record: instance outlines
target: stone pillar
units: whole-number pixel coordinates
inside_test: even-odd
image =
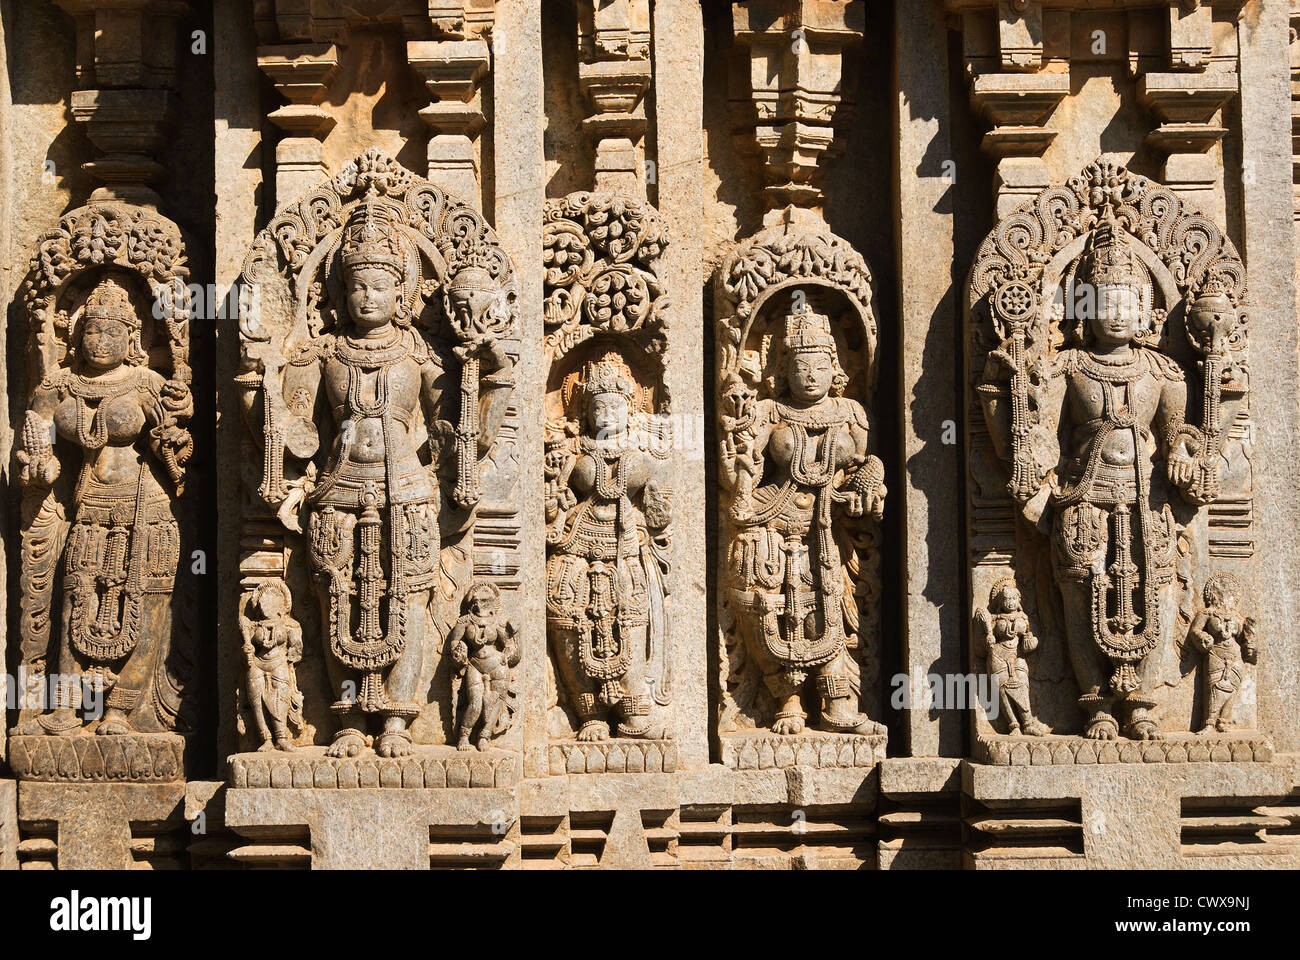
[[[496,56],[494,73],[495,201],[493,216],[501,243],[517,265],[536,263],[542,248],[542,230],[545,190],[542,118],[544,114],[541,37],[541,0],[520,0],[499,8],[494,36],[509,37],[510,56]],[[545,776],[547,768],[547,680],[546,587],[544,575],[533,575],[521,578],[519,611],[528,626],[522,637],[521,681],[525,692],[522,713],[525,776]],[[518,444],[519,470],[520,563],[524,571],[546,570],[543,476],[544,426],[540,415],[521,416]],[[538,269],[519,269],[518,313],[521,344],[537,345],[544,341],[542,274]],[[536,412],[544,408],[547,364],[541,349],[522,350],[516,386],[519,409]]]
[[[1300,650],[1287,640],[1300,618],[1300,599],[1294,586],[1300,581],[1300,559],[1285,532],[1300,525],[1300,506],[1292,479],[1300,474],[1300,330],[1295,303],[1296,270],[1291,145],[1288,56],[1288,3],[1284,0],[1260,0],[1258,17],[1240,22],[1241,64],[1241,127],[1243,167],[1254,175],[1243,178],[1241,219],[1244,257],[1250,269],[1252,363],[1253,417],[1259,427],[1255,445],[1261,466],[1254,471],[1255,505],[1264,533],[1279,531],[1263,538],[1257,553],[1260,630],[1278,640],[1260,662],[1259,727],[1272,736],[1279,752],[1300,750]]]
[[[965,559],[955,546],[962,533],[960,486],[952,479],[962,474],[961,446],[943,442],[947,426],[956,431],[961,418],[957,346],[950,329],[959,313],[953,283],[952,169],[944,166],[953,156],[949,110],[946,33],[939,2],[902,4],[897,11],[895,45],[897,108],[897,211],[900,369],[898,407],[903,425],[901,455],[906,487],[893,493],[895,510],[903,511],[901,557],[903,666],[909,677],[963,672],[960,637],[965,626],[960,611]],[[964,751],[960,711],[917,709],[919,691],[912,688],[912,709],[906,711],[907,753],[913,756],[959,756]]]
[[[700,6],[692,0],[660,0],[655,4],[654,57],[656,68],[656,137],[657,177],[653,188],[672,240],[663,257],[663,277],[669,290],[686,292],[673,301],[673,339],[667,382],[673,398],[678,520],[674,528],[674,569],[677,587],[672,595],[677,732],[684,769],[708,765],[709,691],[708,660],[704,626],[708,621],[706,487],[704,409],[704,339],[706,332],[702,297],[689,294],[703,287],[703,226],[699,213],[703,200],[702,74],[703,30]],[[689,623],[701,629],[680,628]]]

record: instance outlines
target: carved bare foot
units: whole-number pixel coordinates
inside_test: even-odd
[[[1129,726],[1129,732],[1132,739],[1139,740],[1156,740],[1165,738],[1164,733],[1159,730],[1154,721],[1144,719],[1131,722]]]
[[[258,752],[270,752],[276,749],[275,743],[271,740],[265,740],[258,748]]]
[[[354,757],[366,748],[366,740],[364,735],[355,729],[347,728],[338,732],[326,753],[327,757],[340,759]]]
[[[577,734],[577,740],[590,742],[599,741],[609,740],[609,728],[607,722],[600,720],[586,720],[582,725]]]
[[[1037,737],[1045,736],[1051,732],[1050,727],[1045,723],[1033,717],[1029,717],[1024,724],[1023,729],[1025,734],[1030,736]]]
[[[120,709],[108,709],[94,732],[98,735],[122,735],[130,732],[130,726],[126,716]]]
[[[802,733],[805,725],[803,714],[789,715],[779,716],[773,721],[772,731],[778,735],[791,736]]]
[[[274,740],[274,746],[276,750],[286,752],[293,752],[296,748],[289,736],[277,736]]]
[[[472,751],[474,748],[468,735],[461,735],[458,740],[457,745],[457,750],[464,752]]]
[[[1118,725],[1112,717],[1106,716],[1097,716],[1091,720],[1084,734],[1086,738],[1097,740],[1114,740],[1118,738],[1119,732]]]
[[[382,733],[377,739],[375,745],[376,752],[379,756],[388,758],[409,756],[412,752],[412,742],[410,732],[404,730],[389,730]]]

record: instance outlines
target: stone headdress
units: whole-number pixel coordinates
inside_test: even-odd
[[[610,355],[588,365],[587,372],[582,388],[584,399],[588,401],[602,394],[619,394],[628,399],[634,406],[637,395],[637,385],[626,363],[616,356]]]
[[[399,281],[401,293],[398,320],[403,326],[409,323],[421,285],[421,275],[419,257],[415,245],[407,235],[408,231],[402,211],[390,202],[380,198],[373,188],[349,212],[339,243],[338,268],[331,271],[331,296],[338,295],[337,303],[343,303],[343,279],[352,272],[364,268],[379,268],[392,273]]]
[[[102,278],[86,299],[78,331],[78,343],[86,322],[93,320],[114,320],[128,327],[130,338],[130,348],[125,362],[135,365],[145,365],[149,361],[142,345],[142,321],[127,289],[111,276]]]

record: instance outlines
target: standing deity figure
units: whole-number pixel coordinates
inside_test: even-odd
[[[49,608],[58,564],[62,563],[62,610],[58,640],[58,686],[52,711],[23,719],[17,734],[77,734],[83,729],[77,694],[87,690],[102,699],[103,713],[94,729],[100,735],[163,731],[170,726],[159,686],[172,633],[172,592],[179,556],[179,532],[174,508],[193,443],[185,425],[194,411],[189,385],[151,369],[142,341],[142,321],[127,289],[110,273],[93,288],[72,331],[72,363],[45,376],[31,397],[17,454],[24,493],[24,576],[30,609]],[[70,491],[70,528],[57,485],[76,449],[81,461]],[[68,684],[74,676],[82,681],[75,689]]]
[[[868,453],[869,419],[861,403],[842,395],[847,382],[828,317],[808,309],[782,318],[782,332],[768,360],[770,397],[756,400],[729,380],[727,430],[720,449],[723,484],[733,496],[732,521],[738,530],[729,546],[726,566],[731,603],[745,644],[777,705],[772,731],[786,736],[803,732],[807,716],[802,699],[810,681],[820,702],[820,723],[828,731],[880,734],[885,729],[857,709],[860,680],[847,648],[845,604],[857,602],[846,586],[845,558],[836,530],[869,517],[882,518],[886,492],[882,461]]]
[[[458,620],[447,638],[451,656],[461,683],[459,696],[453,696],[453,702],[460,706],[457,748],[465,752],[474,749],[470,741],[476,727],[480,729],[477,744],[479,750],[487,749],[491,740],[504,734],[512,723],[519,692],[513,672],[521,657],[516,624],[500,618],[500,593],[495,585],[487,581],[474,581],[466,596],[468,612]]]
[[[548,629],[558,669],[580,723],[577,738],[586,741],[606,740],[610,735],[608,716],[618,717],[617,734],[627,737],[656,736],[651,717],[652,702],[668,692],[652,690],[652,682],[667,686],[667,678],[654,676],[665,661],[665,563],[656,537],[670,525],[672,505],[671,491],[655,475],[656,460],[630,428],[638,386],[626,364],[614,353],[589,365],[580,388],[581,419],[576,447],[551,451],[546,504],[548,525],[547,600]]]
[[[1037,649],[1038,639],[1030,630],[1028,618],[1023,609],[1020,593],[1013,580],[1005,578],[995,583],[991,592],[988,609],[978,611],[977,618],[984,638],[989,674],[997,686],[1000,710],[1008,717],[1008,731],[1011,735],[1022,733],[1037,737],[1050,733],[1049,727],[1033,715],[1030,701],[1028,665],[1023,655],[1031,654]]]
[[[411,752],[410,723],[422,710],[419,686],[426,659],[437,644],[431,604],[440,576],[440,514],[451,508],[471,514],[478,499],[478,461],[488,451],[505,416],[512,387],[512,363],[498,337],[485,334],[484,320],[500,299],[485,264],[464,255],[442,290],[445,320],[459,338],[456,352],[464,371],[456,424],[437,416],[444,406],[441,363],[420,331],[412,327],[413,304],[420,287],[418,256],[403,226],[403,215],[371,188],[347,217],[334,266],[345,287],[337,332],[304,341],[274,378],[269,396],[266,495],[292,530],[302,528],[297,511],[306,512],[307,555],[327,632],[327,664],[338,698],[331,708],[340,721],[327,755],[350,758],[372,743],[380,757],[405,756]],[[283,451],[306,461],[327,449],[315,479],[305,467],[302,481],[290,484],[280,480]],[[455,489],[445,500],[440,487],[440,460],[450,447]]]
[[[1179,621],[1176,575],[1179,537],[1196,507],[1214,500],[1224,416],[1218,402],[1240,374],[1224,366],[1223,335],[1235,317],[1230,305],[1218,311],[1213,282],[1206,284],[1201,299],[1188,307],[1187,330],[1206,342],[1207,393],[1204,429],[1186,422],[1189,389],[1181,365],[1156,348],[1160,326],[1152,312],[1152,280],[1128,232],[1112,217],[1092,231],[1079,264],[1073,291],[1077,321],[1066,330],[1072,344],[1029,364],[1025,356],[1025,327],[1016,303],[1034,297],[1026,285],[1008,285],[1000,294],[1010,336],[988,355],[980,394],[992,434],[1012,466],[1010,492],[1034,522],[1050,507],[1054,571],[1062,598],[1070,656],[1080,687],[1088,738],[1111,740],[1123,733],[1134,739],[1158,739],[1156,687],[1176,682],[1175,637]]]
[[[1233,728],[1233,710],[1244,676],[1244,663],[1255,664],[1258,656],[1254,619],[1244,614],[1239,606],[1244,593],[1241,583],[1232,574],[1216,574],[1206,582],[1203,592],[1204,607],[1198,614],[1191,627],[1190,637],[1205,655],[1203,679],[1205,703],[1205,719],[1201,733],[1226,732]]]
[[[290,614],[291,596],[283,581],[266,581],[258,586],[250,600],[257,619],[240,615],[240,627],[247,664],[246,686],[242,694],[260,737],[259,751],[277,750],[288,751],[295,749],[290,724],[302,733],[306,726],[302,712],[303,698],[297,684],[295,665],[302,660],[303,634],[300,623]]]

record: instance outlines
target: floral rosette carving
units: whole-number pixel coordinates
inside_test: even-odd
[[[657,262],[668,243],[658,214],[647,201],[613,194],[582,192],[547,202],[544,230],[544,258],[546,293],[544,312],[550,347],[566,353],[584,339],[602,331],[630,334],[642,349],[660,354],[665,348],[663,315],[668,301],[657,273]]]

